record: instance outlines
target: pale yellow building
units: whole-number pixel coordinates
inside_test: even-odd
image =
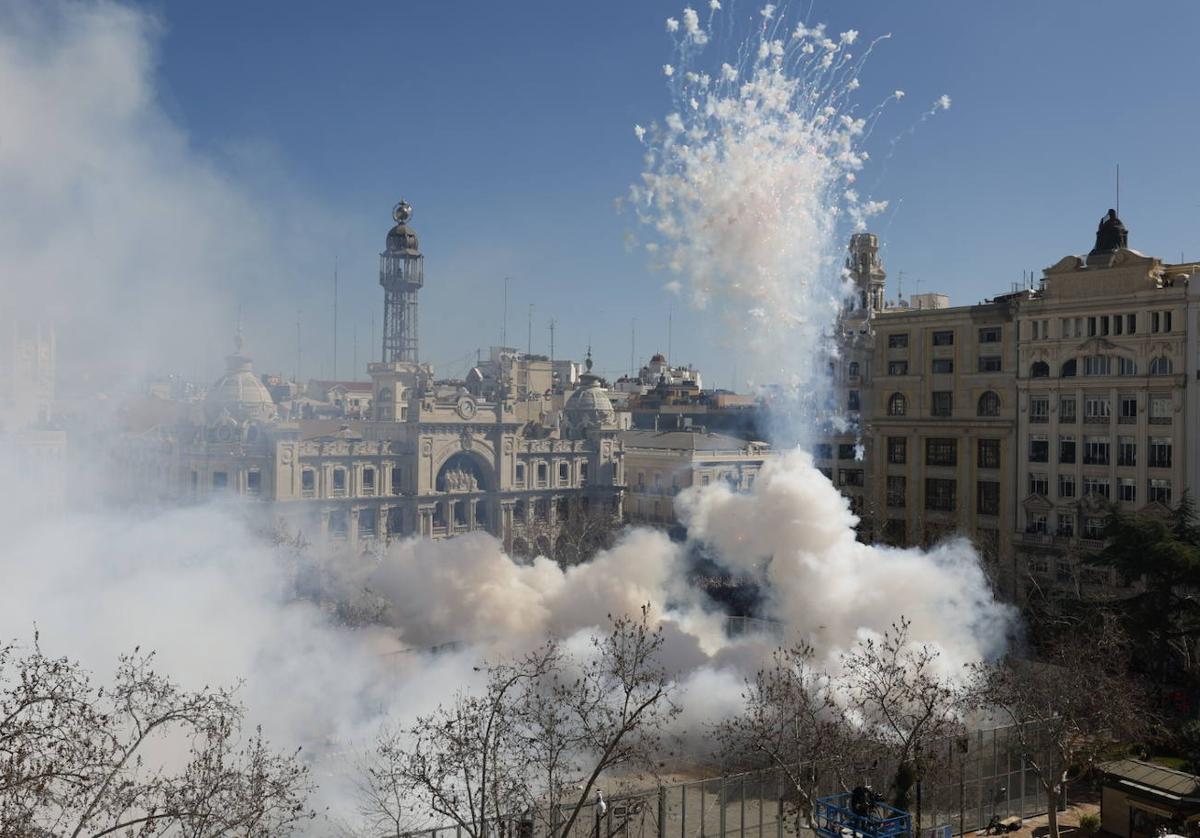
[[[736,491],[747,491],[752,488],[757,475],[770,453],[768,445],[761,442],[748,442],[737,437],[700,431],[624,430],[618,436],[622,449],[627,486],[624,503],[625,519],[631,523],[671,527],[678,524],[674,507],[675,497],[686,488],[723,482]]]

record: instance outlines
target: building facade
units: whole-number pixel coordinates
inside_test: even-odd
[[[757,475],[770,453],[766,443],[750,442],[729,435],[689,431],[625,430],[619,436],[623,453],[625,474],[628,482],[624,503],[624,517],[630,523],[669,527],[677,526],[674,501],[677,494],[688,488],[722,482],[735,491],[747,491],[752,488]]]
[[[588,359],[586,371],[552,417],[533,422],[521,407],[512,381],[502,380],[490,392],[472,391],[465,382],[438,382],[430,365],[419,362],[415,328],[416,294],[424,279],[418,240],[410,226],[411,206],[399,204],[379,269],[389,314],[385,320],[384,361],[368,365],[371,383],[362,397],[366,418],[281,419],[269,392],[254,371],[239,337],[224,374],[184,421],[123,437],[116,454],[136,496],[146,497],[146,485],[157,485],[159,499],[173,502],[201,500],[225,491],[265,501],[271,515],[318,539],[357,542],[412,536],[442,538],[478,530],[494,534],[516,555],[555,555],[556,532],[578,514],[619,516],[624,482],[618,418]]]
[[[873,235],[859,234],[851,242],[847,266],[857,291],[839,326],[840,357],[833,370],[836,398],[850,425],[815,447],[817,464],[847,496],[862,522],[863,537],[900,546],[929,545],[955,534],[975,542],[1000,592],[1020,602],[1045,589],[1109,589],[1116,582],[1107,571],[1084,566],[1080,557],[1096,549],[1109,502],[1145,514],[1164,514],[1200,476],[1195,421],[1184,422],[1188,410],[1200,410],[1200,380],[1191,370],[1200,358],[1200,288],[1189,283],[1197,264],[1168,264],[1128,249],[1124,237],[1101,243],[1087,257],[1067,256],[1045,271],[1039,286],[1006,294],[973,306],[950,307],[944,295],[922,294],[918,303],[883,304],[883,276]]]

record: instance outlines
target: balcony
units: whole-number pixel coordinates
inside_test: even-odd
[[[1151,425],[1168,425],[1172,424],[1172,417],[1168,416],[1151,416],[1148,421]]]
[[[1084,424],[1107,425],[1111,423],[1111,416],[1084,416]]]
[[[1122,415],[1118,417],[1118,424],[1137,424],[1137,416],[1128,416]]]

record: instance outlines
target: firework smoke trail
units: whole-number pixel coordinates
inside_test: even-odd
[[[792,415],[808,413],[826,390],[824,371],[832,350],[829,336],[846,290],[840,265],[840,240],[849,229],[864,229],[867,219],[886,208],[886,203],[860,196],[855,184],[868,156],[862,146],[884,104],[859,116],[853,103],[860,72],[876,40],[857,53],[860,36],[855,29],[832,35],[823,24],[791,23],[780,9],[770,4],[759,9],[756,31],[737,51],[738,64],[706,61],[706,47],[720,7],[711,3],[707,28],[700,25],[697,13],[689,7],[665,24],[677,47],[677,63],[664,66],[675,108],[660,122],[634,131],[646,148],[644,173],[629,195],[639,221],[653,231],[647,247],[672,272],[686,279],[670,286],[687,293],[696,306],[720,305],[726,320],[754,356],[759,377],[784,385],[785,395],[798,401]],[[899,90],[887,102],[904,96]]]

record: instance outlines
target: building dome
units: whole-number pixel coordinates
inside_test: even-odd
[[[412,215],[412,207],[407,202],[402,200],[393,208],[393,217],[397,224],[388,233],[386,244],[387,253],[400,253],[419,254],[419,244],[416,232],[406,224]]]
[[[227,371],[209,390],[205,403],[205,410],[211,420],[224,412],[238,420],[273,420],[277,412],[275,403],[266,387],[253,371],[251,359],[242,353],[243,342],[240,332],[235,339],[235,352],[227,358]]]
[[[587,370],[581,377],[581,387],[574,392],[564,405],[564,415],[570,429],[577,432],[608,427],[615,427],[616,417],[614,408],[604,389],[600,387],[599,378],[591,373],[592,362],[590,352],[585,363]]]
[[[650,364],[666,364],[666,358],[660,353],[655,353],[650,360]]]

